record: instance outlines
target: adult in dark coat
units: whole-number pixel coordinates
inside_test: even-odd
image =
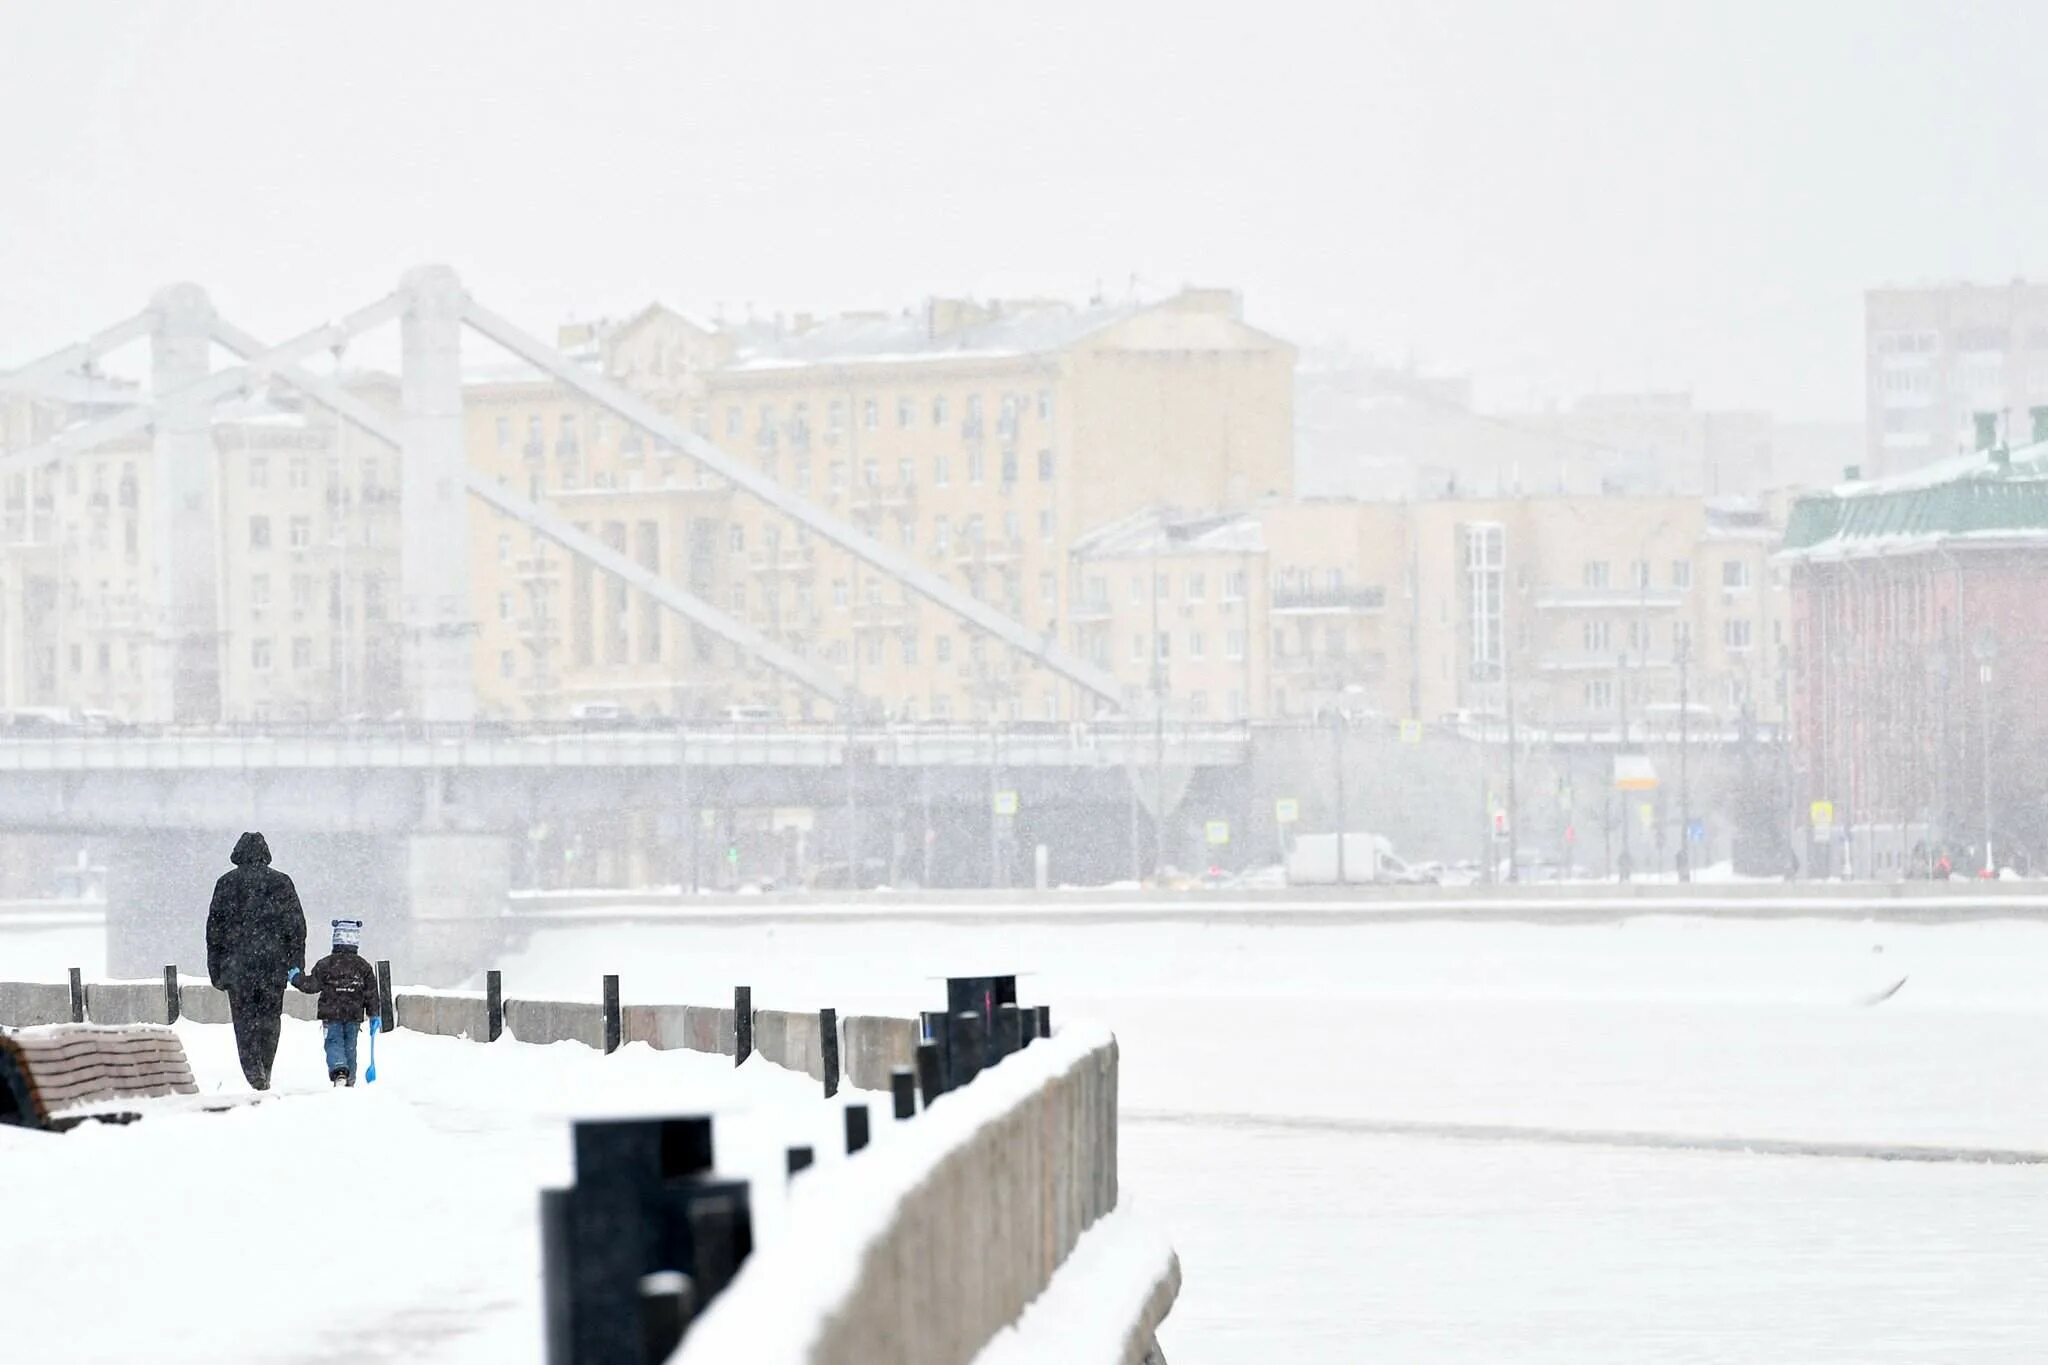
[[[306,933],[304,914],[291,878],[270,866],[271,854],[261,833],[243,833],[231,853],[233,868],[216,881],[207,921],[208,972],[213,985],[227,993],[241,1067],[249,1084],[258,1091],[267,1090],[278,1043],[287,976],[294,968],[303,970]]]

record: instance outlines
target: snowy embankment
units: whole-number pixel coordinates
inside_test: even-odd
[[[877,1151],[895,1142],[885,1097],[851,1093],[827,1103],[814,1080],[758,1061],[736,1069],[727,1057],[630,1045],[608,1058],[580,1045],[481,1044],[402,1031],[378,1039],[379,1083],[338,1092],[327,1087],[317,1028],[287,1019],[271,1099],[219,1114],[157,1114],[127,1128],[90,1125],[63,1136],[0,1128],[0,1285],[6,1286],[5,1358],[40,1361],[537,1361],[542,1348],[538,1190],[571,1182],[571,1119],[645,1113],[713,1113],[719,1172],[752,1179],[756,1243],[772,1250],[784,1229],[784,1147],[809,1143],[827,1172],[843,1159],[843,1101],[870,1098]],[[178,1026],[203,1091],[244,1092],[229,1029],[186,1022]]]

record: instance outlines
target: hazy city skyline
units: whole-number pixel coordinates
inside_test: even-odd
[[[0,95],[0,163],[11,167],[0,253],[0,363],[16,364],[127,313],[165,281],[194,278],[252,328],[293,331],[386,289],[408,264],[445,258],[479,291],[532,325],[627,310],[650,298],[727,314],[905,305],[930,292],[1091,292],[1215,282],[1244,289],[1251,318],[1313,346],[1343,340],[1383,357],[1476,374],[1481,402],[1514,405],[1653,386],[1796,416],[1854,417],[1862,409],[1862,290],[1891,281],[2014,276],[2048,217],[2018,92],[2045,25],[2023,4],[1979,6],[1968,26],[1904,5],[1858,5],[1853,26],[1815,6],[1787,15],[1765,6],[1397,6],[1334,18],[1281,8],[1255,30],[1154,7],[995,13],[917,6],[814,14],[799,27],[767,14],[447,4],[391,24],[303,7],[148,6],[117,27],[92,7],[4,8],[15,74]]]

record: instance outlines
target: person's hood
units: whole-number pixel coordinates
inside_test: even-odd
[[[230,856],[231,863],[237,866],[271,864],[271,854],[263,835],[259,832],[245,832],[239,838]]]

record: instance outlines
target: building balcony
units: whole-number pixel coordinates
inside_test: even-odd
[[[1633,674],[1640,672],[1662,673],[1675,671],[1676,663],[1669,657],[1641,659],[1624,651],[1597,652],[1573,651],[1546,651],[1537,656],[1536,667],[1541,671],[1604,674],[1612,675],[1618,672]]]
[[[1617,586],[1602,588],[1539,587],[1534,594],[1534,604],[1540,610],[1571,611],[1674,611],[1684,605],[1689,590],[1672,588]]]
[[[967,567],[1010,563],[1022,558],[1024,546],[1023,538],[1019,537],[987,540],[962,544],[956,549],[954,557],[956,564]]]
[[[1376,586],[1362,586],[1323,588],[1293,586],[1274,588],[1269,609],[1276,615],[1349,615],[1379,613],[1385,610],[1385,588]]]
[[[558,618],[547,616],[537,616],[529,615],[518,618],[516,622],[516,629],[519,636],[530,641],[560,639],[562,624]]]
[[[815,572],[816,566],[815,550],[808,548],[788,547],[774,550],[758,551],[751,555],[749,564],[752,574],[763,576],[807,576]]]
[[[919,618],[919,606],[913,602],[858,603],[851,609],[852,619],[856,628],[864,630],[887,629],[899,629],[915,625]]]
[[[1070,606],[1067,611],[1067,620],[1076,625],[1093,625],[1106,623],[1114,619],[1114,609],[1106,602],[1082,602]]]
[[[858,485],[852,492],[849,504],[850,510],[856,514],[869,514],[885,511],[907,511],[916,505],[917,491],[915,483]]]
[[[524,443],[522,449],[523,457],[530,462],[538,462],[545,460],[546,450],[545,443],[537,438],[531,438]]]
[[[529,556],[514,560],[514,575],[517,579],[530,581],[559,579],[561,572],[561,562],[559,558],[550,556]]]

